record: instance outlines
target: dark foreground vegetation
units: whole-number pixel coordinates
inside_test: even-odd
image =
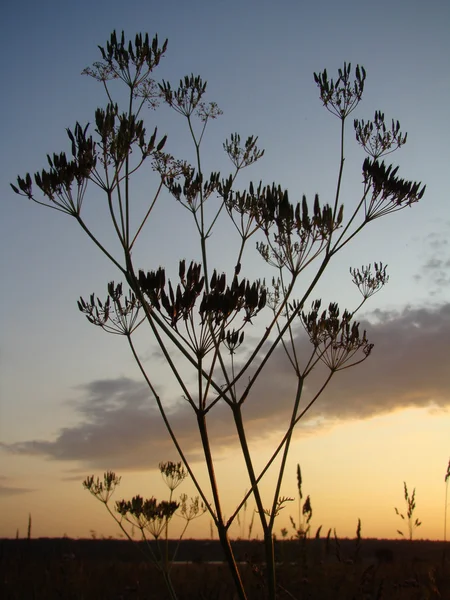
[[[279,599],[316,600],[435,599],[450,599],[450,544],[443,542],[392,540],[338,540],[321,538],[309,540],[281,540],[276,542],[276,552]],[[151,564],[141,559],[138,546],[119,540],[43,539],[0,540],[0,599],[5,600],[43,599],[92,600],[104,599],[119,600],[163,600],[169,597],[161,576]],[[219,543],[215,541],[187,540],[181,543],[171,574],[180,600],[232,600],[235,592]],[[264,582],[263,544],[257,541],[234,541],[233,547],[252,600],[263,600],[266,596]]]

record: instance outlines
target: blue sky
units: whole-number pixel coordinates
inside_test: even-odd
[[[2,17],[1,56],[3,129],[0,150],[1,217],[0,222],[0,275],[3,286],[0,315],[0,458],[2,464],[0,535],[13,535],[31,510],[39,533],[86,535],[98,515],[78,483],[86,473],[113,468],[127,473],[134,492],[160,460],[176,459],[151,409],[143,422],[137,409],[148,401],[137,369],[123,340],[109,337],[86,323],[75,304],[79,296],[104,291],[106,282],[119,276],[71,219],[14,195],[9,187],[18,174],[33,173],[46,165],[46,154],[69,149],[64,128],[93,121],[94,109],[106,102],[100,85],[79,72],[100,58],[97,45],[105,45],[113,28],[132,36],[139,30],[169,40],[168,51],[154,77],[174,82],[193,71],[208,81],[209,99],[217,101],[224,114],[208,128],[205,144],[205,169],[228,171],[221,143],[233,132],[258,135],[266,156],[239,180],[243,188],[248,181],[276,182],[289,189],[291,200],[318,193],[324,203],[333,195],[338,171],[339,122],[322,107],[312,74],[325,68],[333,75],[344,61],[363,64],[367,72],[365,95],[354,117],[369,119],[378,108],[408,131],[408,144],[389,158],[403,177],[427,183],[427,192],[420,204],[378,222],[343,252],[318,288],[316,296],[350,305],[358,301],[347,268],[379,260],[389,265],[390,284],[374,298],[361,318],[372,323],[372,336],[381,352],[340,380],[305,425],[298,428],[292,459],[291,489],[297,460],[309,476],[316,503],[344,536],[352,533],[360,506],[370,507],[381,485],[385,512],[367,509],[367,534],[394,536],[396,527],[392,506],[401,501],[403,479],[409,477],[424,505],[423,536],[441,537],[443,474],[450,449],[449,383],[450,277],[450,219],[447,177],[450,162],[448,104],[450,85],[448,25],[450,8],[446,1],[306,3],[301,1],[179,2],[48,2],[43,6],[30,2],[8,4]],[[136,258],[140,265],[152,270],[162,264],[174,270],[182,253],[188,260],[199,252],[186,213],[166,194]],[[290,383],[280,357],[275,357],[265,380],[266,399],[247,413],[257,452],[263,452],[277,436],[284,408],[282,397],[276,412],[270,399]],[[193,155],[184,121],[164,107],[147,115],[149,128],[169,135],[167,149],[188,159]],[[365,157],[348,128],[343,204],[351,206],[361,189],[361,164]],[[100,194],[86,198],[86,215],[99,235],[112,240]],[[218,468],[226,483],[235,448],[221,432],[217,424]],[[211,256],[219,268],[227,269],[228,228],[217,231]],[[331,456],[340,461],[341,482],[336,482],[335,509],[329,507],[325,482],[333,479]],[[257,256],[248,256],[248,268],[253,276],[271,276]],[[61,497],[72,509],[77,526],[68,526],[57,506]],[[136,187],[136,202],[145,207],[148,183],[143,175]],[[142,354],[152,366],[153,346],[141,333],[138,338]],[[193,429],[185,428],[186,445],[194,456],[197,448]],[[379,484],[363,478],[361,466],[370,462]],[[345,498],[356,477],[362,483],[353,502]],[[94,429],[97,443],[80,445],[83,434]],[[111,415],[105,408],[112,397],[122,409]],[[160,382],[170,398],[176,393],[165,380]],[[55,518],[51,523],[45,515],[50,502]],[[113,533],[111,524],[101,521],[101,529]],[[174,417],[182,423],[185,416],[181,409]],[[241,491],[248,486],[242,473]]]

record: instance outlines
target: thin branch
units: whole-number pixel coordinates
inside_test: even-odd
[[[214,521],[216,522],[215,514],[209,502],[204,494],[200,485],[197,480],[193,471],[184,453],[172,428],[165,411],[160,398],[152,384],[135,349],[133,342],[130,335],[126,335],[127,339],[136,362],[146,382],[154,397],[163,420],[169,434],[192,480],[204,503],[211,515]]]

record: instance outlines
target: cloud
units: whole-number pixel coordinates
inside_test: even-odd
[[[15,487],[11,487],[0,485],[0,497],[16,495],[27,493],[35,491],[34,489],[28,488]]]
[[[450,223],[445,222],[440,225],[446,229],[434,232],[427,235],[424,241],[425,245],[424,259],[419,267],[419,271],[415,275],[415,280],[425,282],[429,288],[429,294],[433,297],[438,295],[446,288],[448,289],[450,285],[450,246],[449,242],[450,232]]]
[[[6,485],[1,482],[6,482],[11,479],[0,475],[0,497],[16,495],[27,493],[34,491],[36,491],[30,488],[17,487],[13,487]]]
[[[74,406],[81,418],[81,423],[75,426],[61,429],[55,441],[41,440],[34,440],[13,444],[4,448],[17,454],[46,456],[56,460],[66,461],[77,460],[90,467],[115,470],[127,468],[146,469],[157,464],[166,457],[174,454],[169,436],[165,429],[145,382],[135,381],[124,377],[110,380],[97,380],[78,387],[82,397]],[[185,434],[179,425],[189,421],[190,415],[186,407],[181,404],[168,410],[180,437],[183,445],[192,445],[190,438],[194,430],[192,426],[187,427]]]
[[[353,368],[337,373],[327,388],[301,422],[302,433],[313,433],[324,425],[351,419],[365,419],[407,407],[436,407],[446,410],[450,405],[450,378],[448,374],[450,327],[450,303],[424,308],[407,308],[399,312],[377,310],[370,314],[370,320],[361,321],[360,329],[367,329],[368,339],[376,345],[368,360]],[[61,461],[77,461],[83,466],[98,470],[137,470],[155,467],[160,461],[179,459],[145,383],[124,378],[94,381],[78,387],[81,397],[74,406],[80,417],[79,425],[62,429],[55,440],[32,440],[1,446],[8,452],[25,455],[38,455]],[[282,347],[272,354],[243,411],[249,440],[265,439],[269,433],[284,431],[290,415],[296,379]],[[172,399],[167,408],[170,420],[183,449],[193,463],[202,457],[196,419],[187,401]],[[221,401],[208,415],[210,437],[219,456],[237,442],[228,407]],[[301,410],[312,399],[327,375],[326,366],[314,370],[306,380],[301,405]],[[304,333],[295,339],[298,356],[309,356],[313,347]],[[243,386],[259,364],[258,359],[242,380]]]
[[[450,357],[450,303],[432,308],[407,308],[400,312],[377,310],[371,314],[371,321],[361,321],[360,329],[366,329],[369,340],[376,345],[368,360],[353,368],[337,373],[310,413],[308,417],[329,420],[362,419],[393,411],[405,407],[423,407],[431,404],[442,407],[450,406],[450,378],[448,374],[448,361]],[[289,374],[288,366],[278,352],[269,374],[261,382],[262,403],[267,403],[279,384],[283,385]],[[326,374],[324,368],[318,368],[307,380],[306,402],[318,390]],[[299,344],[301,353],[306,351],[307,340]]]

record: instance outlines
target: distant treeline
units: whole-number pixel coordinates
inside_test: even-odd
[[[65,537],[60,538],[14,539],[0,539],[0,559],[15,553],[24,554],[37,560],[46,560],[58,557],[68,560],[74,559],[134,562],[143,560],[139,548],[140,542],[131,543],[127,540],[103,539],[73,539]],[[409,541],[405,540],[393,540],[361,539],[360,558],[389,562],[401,559],[412,559],[419,556],[423,559],[436,560],[441,557],[446,543],[426,540]],[[302,542],[297,540],[277,540],[275,544],[277,561],[297,562],[305,549],[310,557],[325,560],[345,560],[354,556],[355,540],[349,539],[338,539],[339,548],[337,553],[336,542],[332,537],[328,542],[325,538],[305,540],[306,547],[301,547]],[[220,562],[224,560],[220,543],[215,540],[196,540],[188,539],[181,542],[175,560],[183,562]],[[254,563],[262,561],[264,555],[262,542],[257,540],[235,540],[232,544],[237,560],[243,562],[249,561]],[[169,554],[172,555],[177,545],[177,541],[169,541]],[[155,543],[151,543],[156,551]]]

